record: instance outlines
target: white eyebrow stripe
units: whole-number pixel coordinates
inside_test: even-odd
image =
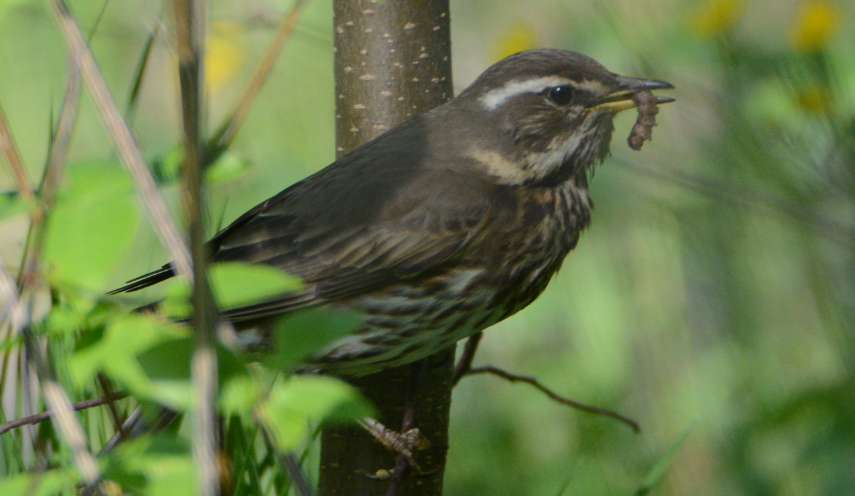
[[[491,110],[495,109],[501,105],[507,100],[517,95],[525,93],[536,93],[541,91],[548,87],[570,84],[574,84],[570,80],[556,76],[542,77],[544,78],[521,80],[523,81],[515,80],[510,82],[499,88],[493,89],[478,99],[486,108]]]

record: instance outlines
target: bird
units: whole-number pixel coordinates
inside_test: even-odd
[[[264,336],[278,316],[303,309],[317,307],[357,311],[364,317],[357,331],[340,338],[305,358],[304,369],[329,374],[358,377],[423,359],[505,319],[526,307],[542,293],[591,220],[592,203],[588,184],[595,166],[608,157],[616,112],[636,107],[639,94],[674,87],[665,81],[619,76],[584,54],[558,49],[535,49],[516,53],[492,65],[455,98],[390,130],[242,214],[207,243],[214,263],[236,261],[270,265],[304,280],[303,289],[240,307],[223,310],[222,315],[248,336]],[[172,266],[168,265],[133,280],[109,294],[137,291],[175,276]],[[655,103],[670,103],[674,98],[655,96]]]

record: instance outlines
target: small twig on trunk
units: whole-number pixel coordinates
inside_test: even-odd
[[[464,346],[464,349],[460,358],[455,365],[452,382],[452,387],[457,385],[458,382],[471,370],[473,360],[480,342],[483,336],[483,332],[479,332],[468,338]]]
[[[38,414],[11,421],[0,425],[0,435],[17,428],[26,425],[36,424],[53,417],[53,411],[46,411]],[[72,410],[78,411],[99,406],[106,404],[111,404],[128,396],[127,393],[121,392],[111,393],[111,395],[82,401],[71,404]]]
[[[531,385],[548,396],[552,400],[562,404],[594,414],[610,417],[624,423],[633,429],[637,435],[640,431],[640,427],[637,422],[614,411],[585,404],[575,400],[559,395],[543,385],[534,377],[513,374],[491,365],[471,368],[466,375],[487,374],[492,374],[502,378],[511,382],[522,382]]]

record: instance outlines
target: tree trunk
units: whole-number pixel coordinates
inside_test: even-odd
[[[339,157],[397,125],[452,98],[449,9],[447,0],[334,0],[335,79],[336,85],[336,144]],[[417,459],[425,474],[408,477],[399,491],[400,495],[437,496],[441,494],[446,455],[454,351],[453,347],[429,358],[415,397],[415,425],[431,443],[431,448],[420,452]],[[381,469],[392,469],[395,464],[395,455],[360,428],[325,428],[322,433],[319,490],[320,496],[385,495],[390,483],[366,477]],[[391,429],[398,430],[402,422],[404,404],[413,366],[404,366],[350,381],[378,407],[378,420]]]

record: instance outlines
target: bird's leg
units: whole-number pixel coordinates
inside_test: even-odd
[[[427,449],[430,445],[429,441],[421,434],[418,428],[414,427],[415,407],[419,383],[426,366],[426,360],[420,360],[412,365],[410,379],[405,398],[403,418],[400,432],[389,429],[377,420],[369,418],[363,419],[360,423],[370,434],[382,444],[397,454],[396,465],[392,471],[380,470],[374,475],[377,479],[392,479],[388,495],[393,495],[397,493],[397,489],[409,469],[412,468],[416,473],[420,473],[421,469],[414,458],[419,450]]]

